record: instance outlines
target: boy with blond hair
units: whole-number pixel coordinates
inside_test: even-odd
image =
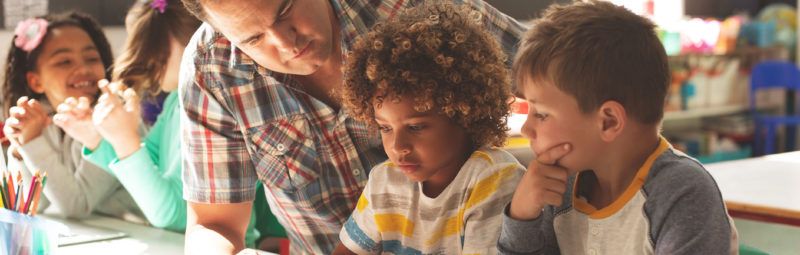
[[[700,163],[673,148],[659,133],[670,72],[665,51],[654,31],[654,23],[621,7],[605,2],[585,2],[551,7],[525,36],[514,63],[518,92],[529,103],[529,114],[521,132],[531,140],[531,149],[539,156],[529,166],[505,212],[498,248],[502,254],[723,254],[737,252],[736,231],[728,215],[718,187],[713,179]]]

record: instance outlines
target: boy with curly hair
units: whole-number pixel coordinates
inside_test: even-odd
[[[550,7],[525,36],[514,63],[514,72],[519,92],[529,104],[528,117],[522,129],[537,157],[529,166],[504,214],[502,231],[498,244],[499,253],[509,254],[737,254],[736,232],[715,181],[699,162],[672,148],[659,132],[670,74],[665,50],[655,33],[652,22],[625,9],[607,2],[593,1]]]
[[[376,25],[373,30],[357,43],[348,58],[343,91],[343,105],[357,118],[370,123],[381,132],[383,146],[390,159],[375,167],[354,211],[340,233],[341,242],[334,254],[366,253],[423,254],[495,254],[503,206],[508,203],[524,169],[510,153],[490,147],[503,145],[507,134],[506,122],[509,111],[510,86],[508,72],[504,62],[505,56],[497,43],[476,21],[480,16],[451,4],[435,4],[420,8],[411,8],[389,21]]]

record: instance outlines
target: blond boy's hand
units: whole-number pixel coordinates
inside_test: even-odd
[[[104,139],[111,144],[119,158],[123,159],[140,149],[141,138],[138,132],[139,122],[141,118],[141,111],[137,94],[131,88],[125,89],[123,85],[117,82],[111,83],[105,80],[101,80],[98,85],[102,93],[98,100],[92,115],[92,119],[95,126]]]
[[[509,210],[510,217],[517,220],[532,220],[539,217],[544,206],[548,204],[558,206],[562,204],[562,197],[566,189],[566,183],[568,175],[567,169],[557,165],[557,161],[570,152],[572,146],[568,144],[562,144],[547,150],[530,163],[517,188],[512,199]]]
[[[93,151],[98,147],[102,139],[102,137],[95,128],[91,118],[92,112],[90,100],[84,96],[77,99],[73,97],[69,97],[57,107],[57,114],[53,116],[53,122],[69,135],[83,144],[90,150]]]
[[[40,103],[35,99],[29,99],[26,95],[17,100],[17,104],[9,109],[9,116],[5,123],[3,130],[5,136],[9,138],[10,142],[18,147],[27,143],[39,136],[50,121],[46,111]]]

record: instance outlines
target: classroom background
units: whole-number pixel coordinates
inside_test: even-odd
[[[658,26],[658,34],[668,54],[672,73],[672,82],[665,107],[663,134],[677,148],[707,165],[717,180],[730,209],[737,204],[729,201],[726,192],[750,193],[759,202],[773,199],[767,188],[757,185],[770,185],[780,189],[788,199],[775,199],[780,212],[774,217],[743,212],[732,213],[743,245],[753,254],[800,254],[800,190],[790,188],[800,184],[800,155],[796,153],[800,139],[797,133],[800,116],[797,94],[786,89],[800,89],[800,71],[797,66],[800,49],[796,46],[799,38],[797,5],[800,1],[790,0],[609,0],[653,20]],[[0,0],[0,42],[11,42],[14,27],[19,21],[41,14],[75,10],[90,14],[102,23],[115,55],[119,54],[126,36],[123,18],[134,0]],[[550,4],[573,2],[569,0],[485,0],[495,7],[527,24]],[[519,128],[525,120],[523,101],[508,122],[513,136],[506,148],[526,164],[534,157],[527,147],[528,141],[519,136]],[[759,156],[784,152],[780,160],[791,164],[781,166],[790,171],[779,171],[786,176],[771,176],[787,182],[763,182],[743,175],[763,176],[772,163],[764,163]],[[162,240],[182,243],[179,236],[121,223],[122,228],[135,228],[129,236],[154,234]],[[152,254],[166,245],[139,240],[130,244],[134,251],[145,251]],[[0,49],[0,58],[5,59],[8,47],[5,43]],[[761,88],[775,83],[784,84],[781,88]],[[770,120],[761,116],[781,116],[780,120]],[[732,184],[722,183],[734,173]],[[2,145],[4,155],[8,145],[5,140]],[[101,219],[98,224],[107,224],[107,219]],[[0,113],[0,120],[4,119],[5,113]],[[735,170],[717,173],[730,168]]]

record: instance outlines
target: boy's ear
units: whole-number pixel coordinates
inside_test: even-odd
[[[26,77],[28,85],[34,92],[39,93],[39,94],[44,93],[44,88],[41,83],[41,80],[38,73],[31,71],[30,71],[26,73]]]
[[[619,103],[615,101],[607,101],[600,106],[598,112],[601,123],[601,139],[606,142],[614,141],[622,132],[626,124],[627,118],[625,108]]]

